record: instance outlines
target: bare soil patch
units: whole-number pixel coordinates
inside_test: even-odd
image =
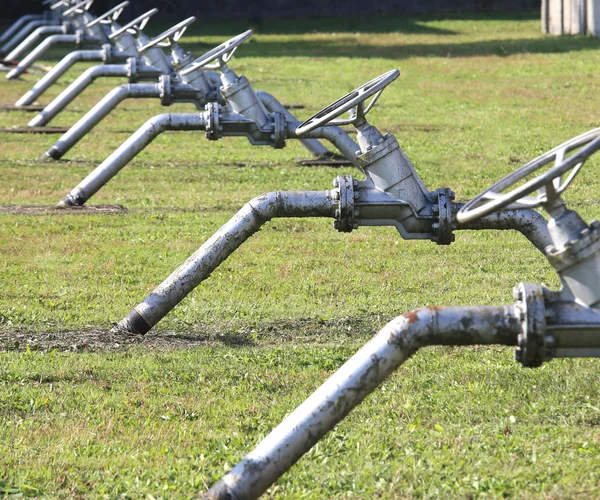
[[[9,127],[5,128],[0,128],[0,133],[30,134],[62,134],[66,133],[70,129],[67,127]]]

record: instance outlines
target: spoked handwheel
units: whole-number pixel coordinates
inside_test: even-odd
[[[100,16],[86,24],[86,27],[89,28],[94,26],[99,23],[111,23],[117,20],[122,13],[125,8],[129,5],[129,1],[127,0],[123,2],[112,8]]]
[[[385,88],[396,79],[400,74],[400,70],[394,69],[383,74],[375,78],[359,87],[318,112],[301,124],[296,129],[296,134],[301,135],[323,126],[337,126],[349,124],[354,124],[361,119],[370,111]],[[350,111],[351,115],[351,119],[339,120],[334,120],[346,111]],[[364,106],[364,102],[372,96],[374,96],[367,106]]]
[[[145,13],[126,24],[116,31],[109,35],[109,39],[113,40],[118,38],[126,32],[136,36],[139,32],[143,30],[152,16],[158,12],[158,8],[153,8]]]
[[[588,158],[600,149],[600,128],[595,128],[562,144],[533,160],[517,170],[511,173],[475,197],[462,207],[457,214],[457,220],[462,223],[469,222],[507,207],[514,209],[531,208],[542,206],[558,196],[569,186]],[[552,168],[517,187],[512,187],[533,173],[552,163]],[[528,196],[537,191],[537,197]],[[567,177],[563,180],[562,176],[568,173]],[[508,188],[514,188],[505,193]],[[566,154],[575,151],[570,155]]]
[[[188,27],[190,25],[196,21],[196,17],[192,16],[175,25],[154,38],[139,49],[139,52],[142,53],[151,48],[157,46],[164,47],[168,47],[178,42]]]

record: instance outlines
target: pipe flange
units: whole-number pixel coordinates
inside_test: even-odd
[[[354,200],[354,187],[358,185],[358,181],[347,175],[337,176],[333,181],[333,185],[335,189],[333,190],[334,198],[338,203],[335,214],[334,228],[341,232],[350,232],[359,227],[359,222],[353,219],[355,215]]]
[[[218,103],[211,102],[207,104],[205,108],[207,116],[206,133],[206,138],[209,140],[218,140],[220,137],[219,112],[219,107]]]
[[[102,60],[103,64],[107,64],[111,62],[113,57],[111,44],[103,44],[101,48],[102,52]]]
[[[433,235],[432,240],[439,245],[449,245],[456,240],[453,231],[455,228],[455,222],[453,206],[453,201],[455,197],[455,193],[450,188],[440,188],[432,193],[432,197],[435,203],[432,207],[434,214],[437,215],[438,220],[432,224]]]
[[[127,59],[127,75],[129,83],[137,83],[139,78],[137,66],[137,61],[135,57],[131,57]]]
[[[162,106],[170,106],[173,100],[172,97],[172,90],[171,79],[170,75],[161,75],[159,78],[159,84],[158,82],[159,90],[159,96],[160,102]]]
[[[544,291],[544,287],[537,284],[521,283],[514,290],[514,297],[518,301],[516,307],[520,314],[522,332],[518,337],[518,346],[515,352],[515,359],[525,367],[538,367],[551,358],[550,348],[554,341],[553,337],[546,335],[546,325]]]
[[[83,47],[85,40],[85,36],[84,32],[80,29],[76,29],[74,34],[75,38],[75,42],[77,49],[81,49]]]
[[[271,114],[273,122],[273,133],[271,137],[273,141],[273,147],[276,149],[281,149],[285,147],[286,131],[286,122],[284,114],[280,112],[275,112]]]

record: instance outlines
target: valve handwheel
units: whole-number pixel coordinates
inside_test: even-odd
[[[595,128],[560,145],[538,157],[505,177],[475,197],[462,207],[457,214],[457,220],[462,223],[469,222],[509,206],[512,209],[540,207],[564,191],[571,183],[588,158],[600,149],[600,128]],[[546,171],[505,193],[503,192],[550,163],[555,163],[552,167]],[[563,182],[562,175],[569,172],[568,177]],[[567,157],[567,153],[574,150],[578,151]],[[536,191],[538,195],[534,197],[528,196]]]
[[[71,7],[62,14],[66,17],[71,16],[75,14],[82,14],[90,9],[94,1],[95,0],[84,0],[78,3]]]
[[[399,77],[400,73],[399,69],[394,69],[383,74],[373,79],[354,90],[318,112],[301,124],[296,129],[296,134],[301,135],[323,126],[336,126],[355,123],[359,119],[364,117],[372,108],[384,89],[391,83]],[[333,120],[347,111],[350,111],[352,116],[350,119],[342,120]],[[365,108],[362,103],[372,96],[375,96]],[[354,107],[356,111],[352,111]]]
[[[112,8],[100,16],[88,23],[86,26],[88,28],[92,27],[99,23],[109,23],[117,20],[125,8],[129,5],[129,1],[127,0],[123,2]]]
[[[213,66],[206,66],[211,62],[217,60],[216,68],[218,68],[230,60],[238,46],[239,46],[253,35],[252,29],[245,32],[230,39],[202,55],[192,62],[182,70],[180,74],[184,76],[200,68],[205,67],[213,68]]]
[[[140,16],[136,18],[109,35],[109,39],[113,40],[119,37],[127,31],[128,32],[134,35],[138,33],[143,30],[146,25],[151,17],[158,12],[158,8],[153,8]]]
[[[192,16],[177,24],[167,30],[154,38],[139,49],[139,52],[142,53],[155,46],[167,47],[172,45],[177,42],[181,38],[187,27],[196,21],[196,17]]]

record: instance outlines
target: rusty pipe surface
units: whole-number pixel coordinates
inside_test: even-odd
[[[129,77],[130,67],[126,64],[106,64],[91,67],[82,73],[77,79],[49,104],[35,117],[28,124],[29,127],[42,126],[47,124],[86,88],[96,79],[102,77]],[[157,79],[160,73],[152,66],[144,65],[139,65],[137,69],[138,74],[144,73],[148,75],[155,75]]]
[[[121,170],[131,160],[160,134],[168,130],[202,130],[206,128],[206,119],[204,113],[191,113],[187,114],[163,114],[155,116],[149,120],[133,134],[103,162],[95,169],[58,204],[59,207],[82,205]]]
[[[72,51],[63,58],[47,73],[26,93],[14,104],[17,106],[25,106],[31,104],[40,96],[63,75],[75,64],[82,61],[102,61],[106,53],[101,49],[96,50],[82,50]]]
[[[39,41],[44,35],[64,34],[65,28],[62,26],[43,26],[38,28],[37,28],[24,40],[14,49],[10,53],[6,55],[5,59],[9,61],[17,61],[28,49]]]
[[[33,50],[15,66],[12,70],[8,72],[5,78],[8,79],[13,79],[18,77],[23,73],[47,50],[53,45],[59,43],[76,43],[77,36],[73,34],[56,34],[48,37]]]
[[[476,230],[491,229],[507,230],[512,229],[520,232],[539,250],[545,254],[545,248],[552,243],[545,218],[535,210],[527,209],[521,210],[508,210],[491,214],[474,221],[466,223],[456,223],[456,229],[472,229]],[[455,204],[458,209],[463,204]]]
[[[396,369],[420,348],[433,345],[465,345],[488,344],[517,345],[517,337],[521,330],[519,315],[514,306],[492,307],[457,307],[439,308],[435,307],[407,312],[390,322],[266,437],[241,461],[207,492],[203,498],[213,500],[244,500],[257,498],[301,457]]]
[[[296,118],[292,115],[290,111],[283,106],[273,95],[263,91],[257,91],[256,94],[259,99],[270,113],[279,112],[283,114],[289,122],[290,121],[297,122]],[[321,144],[315,139],[307,139],[301,138],[300,141],[303,146],[315,157],[320,157],[330,154],[327,148]]]
[[[6,54],[13,50],[17,46],[31,33],[36,29],[43,26],[53,26],[61,24],[59,20],[43,19],[37,19],[29,22],[24,26],[10,39],[0,48],[0,54]]]
[[[304,191],[302,192],[273,192],[261,195],[246,203],[231,220],[223,226],[121,321],[115,328],[138,334],[146,333],[167,314],[197,286],[209,277],[211,273],[265,223],[275,217],[333,217],[337,206],[331,191]]]
[[[31,21],[38,20],[42,20],[46,19],[46,14],[30,14],[22,16],[18,19],[3,32],[0,36],[0,44],[3,44],[10,38],[20,30],[23,26]]]
[[[112,90],[103,98],[62,136],[58,140],[58,141],[45,152],[42,158],[47,159],[51,158],[57,160],[65,154],[115,108],[119,103],[128,98],[156,98],[160,97],[161,91],[159,84],[124,84]]]

